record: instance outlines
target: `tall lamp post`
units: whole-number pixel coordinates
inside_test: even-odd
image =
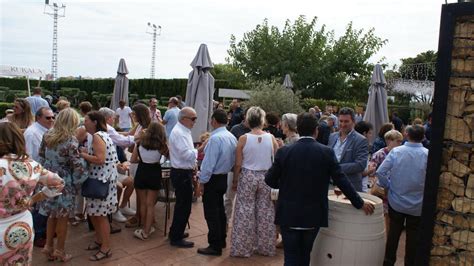
[[[156,25],[149,22],[147,23],[148,27],[149,27],[146,33],[151,34],[153,37],[152,53],[151,64],[150,78],[153,79],[155,78],[155,63],[156,43],[156,37],[161,35],[161,27],[160,25],[156,26]]]
[[[44,14],[46,14],[52,17],[53,17],[53,35],[52,56],[52,60],[51,73],[53,77],[53,80],[56,80],[57,76],[58,58],[57,52],[58,52],[57,40],[58,28],[57,29],[58,23],[58,18],[65,17],[65,10],[66,6],[63,4],[60,6],[56,3],[49,4],[49,0],[45,0]]]

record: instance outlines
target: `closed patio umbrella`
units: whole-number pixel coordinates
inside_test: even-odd
[[[283,86],[288,89],[292,89],[293,88],[293,84],[291,80],[291,78],[289,74],[286,74],[284,79]]]
[[[369,89],[369,95],[365,114],[363,120],[371,123],[374,127],[374,133],[377,134],[382,125],[389,122],[387,103],[387,93],[385,88],[386,82],[383,72],[382,68],[379,64],[375,65]]]
[[[119,106],[119,102],[120,100],[124,100],[127,106],[129,105],[129,99],[128,95],[129,85],[129,81],[125,74],[129,73],[124,59],[122,58],[119,62],[119,66],[117,71],[117,75],[115,80],[114,89],[111,101],[111,105],[110,108],[115,111]]]
[[[199,142],[199,136],[205,132],[211,131],[210,120],[213,109],[214,78],[209,72],[213,65],[206,44],[201,44],[197,53],[190,65],[194,69],[190,72],[188,80],[185,100],[186,105],[195,109],[198,117],[192,131],[193,142]]]

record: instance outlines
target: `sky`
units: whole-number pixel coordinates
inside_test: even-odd
[[[50,3],[55,2],[66,5],[65,17],[58,20],[58,77],[77,76],[99,78],[115,77],[120,57],[125,59],[129,72],[128,78],[150,78],[152,43],[152,35],[146,33],[148,21],[162,27],[161,35],[157,37],[155,72],[155,78],[186,78],[191,70],[190,64],[202,42],[207,44],[213,63],[225,63],[232,33],[240,41],[244,33],[252,30],[267,17],[269,24],[282,28],[287,19],[293,21],[300,15],[305,15],[309,22],[314,16],[318,17],[317,26],[326,25],[327,29],[334,30],[336,37],[343,34],[348,23],[352,21],[355,28],[368,30],[373,27],[377,36],[389,41],[370,61],[374,63],[381,60],[391,65],[400,63],[400,58],[413,57],[422,52],[437,49],[441,8],[445,0],[347,0],[331,1],[309,0],[205,0],[139,1],[107,0],[97,1],[75,0],[66,0],[62,2],[50,0]],[[45,9],[44,0],[0,0],[0,65],[7,65],[40,68],[50,73],[51,63],[53,27],[53,18],[43,13]]]

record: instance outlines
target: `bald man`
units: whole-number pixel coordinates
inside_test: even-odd
[[[197,115],[194,109],[189,107],[185,107],[178,113],[178,122],[174,127],[169,137],[169,144],[171,167],[170,176],[174,189],[175,187],[176,202],[173,217],[173,221],[170,230],[169,237],[171,245],[182,248],[192,248],[195,243],[184,240],[187,236],[184,232],[187,223],[191,212],[192,199],[193,193],[192,183],[193,171],[196,166],[198,152],[194,147],[191,131],[197,119]]]

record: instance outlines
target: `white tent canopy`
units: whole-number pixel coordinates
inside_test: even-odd
[[[15,77],[22,76],[27,78],[28,95],[31,96],[30,86],[29,79],[31,77],[44,78],[46,75],[46,71],[43,70],[38,68],[22,67],[4,65],[0,65],[0,76],[5,77]]]

